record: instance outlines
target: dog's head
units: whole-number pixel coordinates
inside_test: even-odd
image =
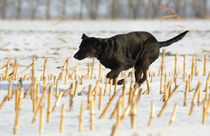
[[[96,49],[95,49],[97,42],[96,38],[85,36],[87,35],[83,34],[81,40],[82,38],[82,41],[79,47],[79,48],[78,52],[74,55],[74,58],[80,60],[84,59],[88,57],[96,57]]]

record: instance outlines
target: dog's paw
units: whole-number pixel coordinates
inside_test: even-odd
[[[135,83],[134,85],[134,89],[139,89],[140,88],[142,84],[140,83]]]
[[[113,72],[110,72],[105,76],[110,79],[114,79],[115,75]]]
[[[124,83],[124,79],[120,79],[122,80],[118,80],[118,85],[122,85]]]

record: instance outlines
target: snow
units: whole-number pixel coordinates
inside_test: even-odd
[[[178,65],[177,69],[179,74],[177,81],[179,86],[178,93],[175,95],[161,118],[156,118],[164,103],[161,100],[163,94],[159,94],[160,79],[157,75],[161,64],[161,55],[150,67],[150,73],[157,73],[150,84],[152,94],[148,95],[142,95],[138,112],[136,129],[131,129],[130,117],[128,116],[123,122],[117,134],[120,136],[134,135],[143,136],[184,136],[189,135],[196,136],[200,135],[205,136],[209,135],[210,120],[210,116],[207,116],[207,124],[202,125],[203,103],[201,107],[195,106],[192,118],[188,115],[194,92],[189,93],[188,103],[188,107],[183,107],[185,86],[182,79],[183,63],[183,55],[186,54],[186,73],[191,74],[192,54],[197,54],[198,61],[196,66],[199,72],[198,76],[193,77],[192,84],[192,88],[195,88],[200,80],[202,83],[202,89],[204,91],[207,77],[202,75],[203,71],[204,54],[208,54],[207,61],[207,73],[210,72],[209,54],[210,52],[209,40],[210,36],[210,22],[207,20],[148,20],[118,20],[114,21],[106,20],[101,20],[93,21],[89,20],[81,21],[77,20],[67,21],[19,21],[8,20],[4,21],[0,21],[0,77],[5,69],[3,67],[7,62],[9,58],[13,65],[16,58],[19,65],[19,78],[25,75],[29,76],[31,68],[24,69],[32,63],[33,57],[36,57],[35,68],[38,80],[42,73],[45,58],[48,58],[47,69],[47,75],[58,76],[68,56],[70,59],[70,74],[74,73],[77,67],[79,77],[87,74],[88,62],[92,63],[92,59],[87,59],[80,61],[74,60],[73,55],[78,49],[81,39],[82,33],[86,33],[88,36],[103,37],[110,37],[116,34],[125,33],[133,31],[147,31],[152,33],[158,40],[162,41],[167,40],[186,30],[190,30],[190,33],[185,36],[182,40],[166,48],[166,53],[171,53],[172,55],[166,55],[165,62],[165,69],[167,73],[174,73],[174,68],[175,54],[178,53]],[[84,131],[79,133],[79,123],[80,109],[82,101],[87,102],[87,94],[85,93],[74,98],[73,112],[69,112],[69,95],[61,99],[57,111],[52,113],[52,122],[48,124],[45,120],[44,135],[59,135],[61,107],[64,102],[67,107],[67,113],[65,119],[64,135],[70,135],[75,136],[80,135],[84,136],[88,135],[105,136],[110,135],[114,124],[116,123],[116,119],[110,119],[111,114],[121,93],[121,90],[119,94],[103,119],[99,120],[102,111],[98,111],[98,100],[95,111],[95,131],[90,131],[90,114],[88,110],[85,110],[84,123]],[[21,113],[19,131],[18,135],[39,135],[39,119],[35,124],[31,124],[34,114],[32,111],[32,100],[28,97],[23,100],[23,105]],[[14,109],[15,98],[10,101],[7,101],[0,113],[0,133],[2,136],[7,135],[12,135],[14,126],[16,113]],[[7,94],[8,86],[8,81],[0,80],[0,103]],[[152,126],[148,127],[148,123],[150,115],[152,101],[156,104],[155,117]],[[85,86],[85,91],[88,91],[89,84],[95,85],[97,78],[90,80],[84,80],[84,84],[79,86],[78,91],[82,90]],[[169,126],[169,121],[172,114],[173,108],[176,103],[178,103],[178,109],[175,121],[173,126]],[[71,79],[66,86],[62,80],[60,83],[60,90],[66,90],[70,85],[70,83],[75,83],[75,79]],[[94,75],[98,78],[99,67],[99,63],[96,59],[94,69]],[[109,100],[109,94],[103,98],[103,110]],[[23,81],[25,91],[29,86],[31,81]],[[104,77],[109,70],[102,67],[102,77]],[[47,98],[44,103],[45,111],[45,116],[47,111]],[[141,86],[144,92],[146,89],[146,82]],[[129,77],[127,87],[127,92],[129,91],[130,81]],[[13,89],[18,83],[18,81],[13,81]],[[99,87],[105,88],[104,80]],[[41,83],[41,93],[43,89],[42,81],[38,81]],[[52,106],[53,106],[56,100],[54,96]],[[168,81],[173,79],[173,77],[168,77]],[[202,92],[202,99],[205,95],[205,92]],[[49,84],[53,84],[53,81],[49,81]],[[9,72],[13,72],[12,67]],[[131,70],[125,72],[127,73],[131,71]]]

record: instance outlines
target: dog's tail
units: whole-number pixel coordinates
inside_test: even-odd
[[[159,44],[159,48],[168,46],[175,42],[176,42],[182,39],[189,31],[186,31],[182,33],[173,38],[163,42],[158,42]]]

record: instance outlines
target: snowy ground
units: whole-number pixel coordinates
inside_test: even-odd
[[[203,108],[196,106],[192,117],[188,115],[191,102],[194,92],[189,94],[189,107],[183,107],[185,84],[182,79],[183,59],[183,55],[187,54],[186,63],[187,74],[191,74],[192,54],[197,54],[198,61],[197,65],[198,76],[193,77],[192,87],[196,88],[198,81],[202,81],[202,90],[204,90],[206,82],[207,76],[202,76],[204,59],[204,54],[207,54],[207,73],[210,72],[210,47],[209,43],[210,35],[210,22],[207,20],[180,20],[176,21],[148,20],[140,20],[134,21],[119,20],[115,21],[27,21],[0,21],[0,77],[2,77],[5,70],[4,66],[9,59],[13,65],[16,58],[19,65],[19,78],[25,75],[29,76],[31,68],[26,69],[32,62],[34,56],[36,59],[36,75],[39,79],[43,71],[44,59],[48,57],[47,70],[47,75],[58,76],[68,56],[70,59],[70,74],[73,74],[78,65],[78,73],[79,77],[87,74],[87,67],[89,62],[93,63],[91,58],[79,62],[73,58],[74,53],[76,52],[81,41],[81,34],[85,33],[90,36],[101,37],[110,37],[116,34],[125,33],[132,31],[147,31],[152,33],[160,41],[166,40],[186,30],[190,30],[190,33],[182,40],[166,48],[165,49],[167,54],[165,60],[165,69],[167,73],[174,73],[174,55],[178,53],[178,71],[179,75],[178,80],[179,87],[178,92],[173,98],[161,119],[156,117],[164,103],[161,100],[162,96],[159,92],[160,77],[154,77],[151,86],[152,95],[142,95],[141,97],[137,120],[137,129],[131,129],[130,120],[130,116],[124,120],[118,133],[119,136],[123,135],[154,136],[182,136],[191,135],[195,136],[200,135],[205,136],[209,135],[210,120],[210,116],[207,116],[207,125],[202,125],[202,115]],[[85,110],[84,132],[79,133],[79,119],[81,102],[87,99],[86,94],[74,98],[74,111],[66,113],[64,134],[67,135],[110,135],[116,119],[109,119],[110,115],[114,109],[117,98],[111,106],[108,112],[103,120],[99,120],[98,118],[102,112],[96,107],[95,132],[90,132],[89,111]],[[32,118],[34,114],[32,111],[32,103],[29,97],[23,100],[23,107],[21,113],[21,117],[19,135],[39,135],[39,121],[35,124],[31,124]],[[15,120],[14,99],[6,103],[0,113],[0,135],[12,135]],[[52,114],[52,122],[49,124],[46,122],[43,135],[59,135],[59,131],[61,104],[66,103],[69,112],[69,96],[62,99],[56,112]],[[8,82],[0,80],[0,103],[8,91]],[[152,127],[147,126],[149,120],[151,109],[151,103],[153,100],[156,105],[155,117]],[[178,103],[178,109],[176,119],[173,126],[169,126],[169,122],[175,102]],[[150,72],[158,74],[161,63],[161,57],[150,66]],[[91,80],[85,80],[83,85],[79,85],[79,91],[86,86],[86,92],[89,84],[95,85],[96,79]],[[62,80],[60,83],[60,89],[64,90],[68,88],[71,82],[75,83],[75,80],[71,79],[66,86]],[[96,59],[94,74],[98,78],[99,63]],[[109,100],[109,95],[104,96],[103,109]],[[103,78],[109,70],[102,67]],[[31,81],[25,81],[23,86],[27,89]],[[145,82],[142,86],[143,90],[147,90]],[[47,99],[45,102],[45,111],[47,107]],[[127,87],[128,92],[130,83],[128,82]],[[104,88],[104,82],[99,86]],[[13,71],[12,65],[9,72]],[[168,80],[172,80],[172,77],[168,77]],[[50,85],[54,81],[49,81]],[[19,83],[14,82],[14,86]],[[202,95],[204,98],[205,91]],[[54,97],[53,106],[55,101]]]

